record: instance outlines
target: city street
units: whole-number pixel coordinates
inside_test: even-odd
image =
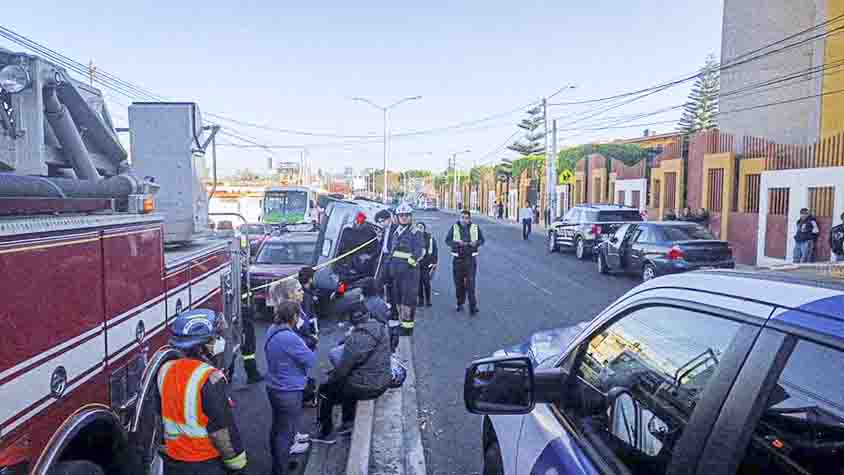
[[[468,413],[463,404],[462,385],[465,366],[470,360],[491,355],[497,349],[526,341],[534,332],[570,325],[590,319],[615,299],[637,284],[636,279],[620,276],[605,276],[598,274],[593,261],[577,261],[572,254],[547,254],[542,236],[535,232],[528,243],[521,240],[521,229],[511,223],[494,222],[486,218],[476,218],[486,240],[479,257],[478,277],[479,315],[472,317],[467,312],[455,313],[455,293],[452,279],[451,258],[444,243],[446,233],[457,215],[441,212],[416,215],[435,236],[440,248],[440,266],[434,279],[434,307],[417,312],[417,324],[414,336],[415,367],[417,372],[420,419],[429,475],[476,474],[481,472],[481,418]]]

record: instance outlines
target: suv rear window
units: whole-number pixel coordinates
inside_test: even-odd
[[[608,210],[599,212],[598,221],[601,222],[638,222],[643,220],[639,212],[635,210]]]
[[[707,240],[713,240],[717,238],[707,229],[701,226],[666,226],[661,228],[664,235],[667,241]]]

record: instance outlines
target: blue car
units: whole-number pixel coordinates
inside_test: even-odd
[[[841,474],[844,463],[844,282],[818,277],[801,277],[781,272],[702,271],[661,277],[642,284],[609,306],[591,322],[535,335],[528,343],[497,352],[493,357],[473,362],[466,370],[464,397],[468,411],[483,415],[484,475],[607,474],[659,475],[796,474]]]

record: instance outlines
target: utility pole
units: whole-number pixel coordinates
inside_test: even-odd
[[[549,190],[550,198],[549,202],[550,212],[549,218],[552,223],[556,217],[558,207],[557,198],[557,184],[558,180],[557,173],[557,159],[558,155],[557,148],[557,120],[553,120],[552,125],[552,137],[551,141],[552,147],[552,166],[550,171]]]
[[[456,158],[457,154],[455,152],[451,159],[451,164],[453,175],[452,201],[454,210],[457,210],[457,179]]]
[[[546,206],[550,206],[551,200],[551,171],[553,167],[552,161],[550,157],[549,142],[549,134],[548,111],[547,99],[543,98],[542,102],[543,114],[543,123],[545,131],[544,137],[545,145],[544,150],[545,160],[546,196]]]

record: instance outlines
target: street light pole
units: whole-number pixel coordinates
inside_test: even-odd
[[[472,152],[468,149],[460,152],[453,152],[451,160],[452,162],[452,168],[454,177],[453,182],[453,193],[454,209],[458,211],[457,209],[458,205],[457,200],[457,191],[458,187],[457,182],[457,158],[458,154]]]
[[[387,176],[388,154],[388,128],[387,123],[389,110],[403,103],[421,99],[421,96],[409,96],[394,103],[388,106],[381,106],[368,99],[360,97],[355,97],[351,99],[353,100],[366,103],[382,111],[383,117],[383,162],[384,184],[384,188],[382,196],[385,204],[387,201],[387,196],[388,180]]]

